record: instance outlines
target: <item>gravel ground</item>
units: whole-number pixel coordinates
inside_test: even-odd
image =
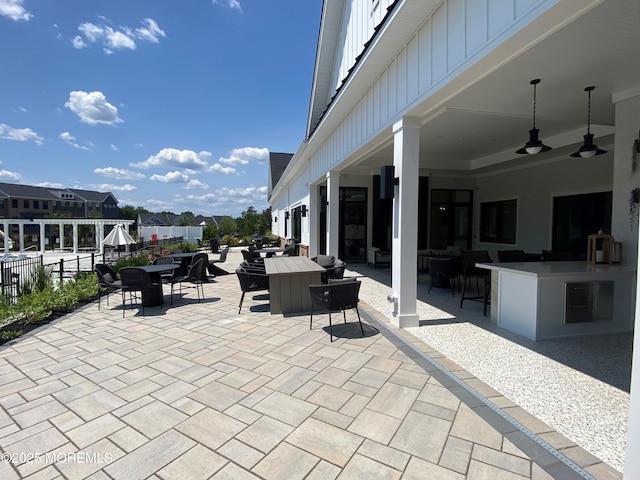
[[[490,324],[488,318],[483,316],[481,302],[465,302],[463,309],[459,308],[460,294],[452,298],[449,289],[434,289],[427,295],[428,278],[422,275],[418,287],[418,312],[422,326],[406,329],[413,335],[437,350],[553,428],[617,470],[622,471],[625,451],[633,334],[615,334],[535,342]],[[386,315],[392,310],[386,298],[391,291],[389,269],[374,269],[358,265],[350,265],[346,275],[362,275],[361,299]]]

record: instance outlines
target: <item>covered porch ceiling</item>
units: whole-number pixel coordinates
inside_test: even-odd
[[[568,156],[579,148],[587,129],[587,86],[594,86],[591,105],[591,132],[595,134],[594,143],[608,151],[613,150],[614,113],[613,96],[640,92],[640,3],[636,0],[609,0],[600,4],[522,53],[514,54],[513,58],[488,74],[483,69],[484,58],[463,74],[467,76],[465,84],[454,93],[448,92],[446,99],[436,94],[404,114],[422,118],[420,141],[420,168],[426,174],[475,175],[513,166]],[[342,174],[370,174],[379,172],[379,166],[393,164],[393,142],[390,126],[353,158]],[[529,81],[536,78],[542,79],[537,88],[536,123],[542,142],[554,148],[550,152],[534,155],[519,155],[515,153],[528,139],[528,131],[532,128],[533,88]]]

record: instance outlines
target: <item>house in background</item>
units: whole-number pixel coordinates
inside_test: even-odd
[[[635,0],[517,0],[483,1],[447,0],[324,0],[305,139],[270,192],[274,233],[286,237],[297,235],[312,256],[327,252],[350,262],[365,262],[372,247],[391,250],[392,300],[388,318],[401,327],[419,325],[416,310],[418,252],[444,249],[487,250],[494,259],[498,250],[518,249],[533,253],[549,250],[571,251],[576,258],[586,258],[588,236],[602,230],[622,243],[621,267],[637,271],[638,231],[637,202],[631,195],[640,181],[640,174],[633,170],[631,152],[640,130],[640,4]],[[628,479],[640,470],[640,349],[635,349],[627,453]],[[634,327],[634,297],[620,300],[629,311],[627,329]]]
[[[54,218],[93,219],[117,219],[118,199],[110,192],[102,192],[78,189],[42,187],[20,184],[0,183],[0,218],[4,219],[4,224],[8,227],[5,233],[11,238],[16,241],[24,235],[28,235],[34,242],[40,242],[40,225],[25,223],[21,226],[17,223],[11,223],[8,219],[27,220],[34,220]],[[47,238],[61,235],[58,233],[52,233],[51,227],[47,226],[44,233]],[[94,242],[93,232],[85,232],[84,242]]]

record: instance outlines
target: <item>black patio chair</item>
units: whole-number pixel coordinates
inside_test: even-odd
[[[247,270],[244,268],[240,267],[236,270],[242,293],[239,304],[239,309],[238,313],[240,314],[246,292],[252,292],[269,290],[269,276],[265,274]]]
[[[200,302],[200,293],[202,293],[202,299],[204,299],[203,279],[204,269],[204,258],[194,259],[195,260],[188,268],[188,272],[184,275],[175,276],[170,280],[171,290],[171,305],[173,305],[173,300],[174,288],[176,284],[180,284],[180,294],[181,296],[183,283],[190,283],[196,286],[195,287],[198,295],[198,302]]]
[[[140,294],[140,303],[143,316],[144,316],[144,301],[143,296],[145,292],[149,292],[153,289],[159,286],[161,289],[161,284],[152,281],[148,272],[142,269],[135,267],[122,267],[119,271],[122,286],[121,289],[122,295],[123,319],[125,315],[126,299],[126,295],[128,292],[131,305],[133,306],[133,299],[139,298],[135,294],[139,292]]]
[[[338,259],[334,264],[327,267],[325,267],[325,271],[321,272],[321,279],[322,283],[327,283],[333,279],[343,279],[347,263]]]
[[[263,263],[263,260],[260,256],[256,257],[253,253],[248,250],[243,249],[241,252],[242,255],[244,260],[245,261],[249,263]]]
[[[445,258],[432,257],[428,257],[429,279],[428,293],[429,295],[435,279],[436,283],[436,286],[441,285],[447,286],[451,288],[452,297],[454,295],[455,287],[457,286],[458,272],[453,259],[449,257]]]
[[[460,304],[460,308],[462,308],[464,300],[483,301],[484,313],[486,317],[487,308],[489,301],[491,278],[491,271],[474,266],[477,263],[491,263],[491,259],[489,255],[488,251],[483,250],[481,251],[462,251],[463,277],[463,282],[462,295]],[[466,296],[468,283],[475,278],[476,284],[477,294]],[[483,283],[482,292],[480,291],[479,280]]]
[[[170,265],[176,263],[173,257],[164,255],[166,256],[161,256],[154,258],[152,263],[155,265]],[[169,283],[177,270],[173,270],[173,271],[165,273],[160,274],[161,281],[164,283]]]
[[[542,261],[546,262],[551,261],[574,261],[575,259],[573,252],[569,251],[562,251],[542,250]]]
[[[318,256],[311,258],[311,260],[326,268],[331,266],[335,263],[336,259],[334,255],[318,255]]]
[[[311,298],[310,331],[312,326],[314,312],[323,312],[329,314],[330,339],[333,343],[333,329],[331,313],[342,311],[345,325],[346,323],[346,309],[355,309],[362,334],[364,337],[364,331],[358,308],[358,297],[361,284],[360,280],[351,279],[319,285],[310,285],[309,288]]]
[[[95,264],[94,269],[97,276],[99,289],[98,290],[99,301],[98,308],[101,309],[101,298],[104,291],[106,294],[107,306],[109,306],[109,294],[113,292],[119,291],[122,287],[121,281],[117,277],[116,273],[106,264]]]
[[[230,273],[215,265],[217,264],[226,262],[227,256],[230,250],[230,246],[226,246],[220,253],[219,259],[208,260],[207,266],[208,272],[212,275],[226,275]]]
[[[525,262],[527,259],[524,250],[498,250],[497,254],[499,262]]]

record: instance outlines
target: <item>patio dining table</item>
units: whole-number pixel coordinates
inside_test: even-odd
[[[150,288],[142,291],[142,302],[144,306],[158,306],[164,304],[164,298],[161,280],[161,273],[170,272],[181,267],[177,264],[155,264],[153,265],[146,265],[137,267],[149,273],[151,280],[154,285]]]
[[[281,313],[308,312],[312,309],[309,290],[309,285],[321,283],[321,274],[325,269],[305,256],[279,256],[264,259],[266,273],[269,277],[270,313],[275,314]]]

